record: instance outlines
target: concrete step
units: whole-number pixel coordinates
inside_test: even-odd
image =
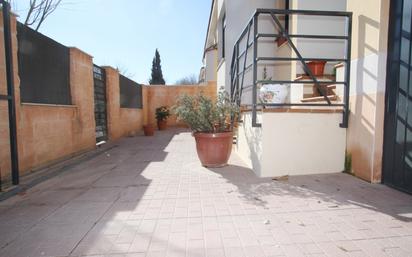
[[[315,96],[317,97],[312,97],[301,99],[302,104],[303,103],[314,102],[318,102],[325,101],[325,100],[324,96]],[[338,99],[337,95],[328,95],[327,97],[330,101],[334,101],[338,100]]]

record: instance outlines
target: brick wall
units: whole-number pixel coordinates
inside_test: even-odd
[[[16,18],[12,16],[12,37],[14,66],[18,147],[19,157],[20,175],[25,175],[32,171],[95,148],[96,141],[95,136],[93,59],[91,56],[76,48],[70,48],[70,88],[72,105],[64,105],[21,103],[20,98],[20,86],[18,74],[18,69],[16,23]],[[212,83],[202,86],[195,85],[167,86],[143,86],[143,109],[120,108],[120,95],[119,74],[117,70],[111,67],[105,67],[106,75],[107,119],[109,140],[115,140],[122,137],[137,134],[142,128],[143,124],[155,123],[155,109],[161,105],[174,106],[177,96],[184,93],[189,94],[196,94],[201,91],[212,97],[216,97],[216,83]],[[7,100],[0,102],[0,173],[3,183],[11,180]],[[0,31],[0,94],[7,95],[6,86],[4,48],[2,29]],[[169,120],[169,126],[179,125],[172,115]],[[0,14],[0,29],[2,26],[2,19]]]
[[[172,85],[168,86],[162,85],[148,85],[143,87],[143,104],[145,111],[145,115],[144,120],[145,124],[151,123],[154,124],[156,123],[155,115],[155,111],[157,107],[164,106],[168,106],[169,108],[175,105],[177,97],[182,94],[195,95],[201,92],[205,95],[214,98],[216,97],[217,90],[216,87],[216,82],[209,82],[204,85]],[[168,126],[179,126],[183,124],[177,122],[176,118],[173,114],[168,120]]]
[[[108,134],[110,140],[114,140],[122,137],[136,134],[140,130],[142,129],[143,123],[143,109],[125,108],[120,108],[120,93],[119,74],[117,70],[111,67],[105,67],[106,75],[106,92],[107,100]]]

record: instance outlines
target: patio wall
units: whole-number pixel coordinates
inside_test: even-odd
[[[95,134],[94,94],[93,57],[74,47],[70,48],[70,83],[71,105],[42,104],[34,103],[22,103],[20,97],[20,85],[17,54],[18,50],[16,26],[16,17],[12,16],[12,36],[16,105],[18,147],[20,175],[24,175],[95,148],[96,141]],[[120,108],[120,93],[119,72],[113,68],[108,66],[104,68],[106,72],[107,120],[108,130],[108,140],[115,140],[125,136],[132,136],[140,133],[144,123],[155,123],[155,109],[161,105],[174,106],[177,96],[184,93],[191,95],[203,91],[207,96],[216,97],[216,82],[211,82],[201,86],[195,85],[159,86],[143,86],[142,93],[143,109]],[[1,100],[0,108],[0,183],[7,183],[11,181],[10,152],[7,101]],[[1,32],[0,45],[0,94],[7,95],[5,71],[5,64],[3,36]],[[176,118],[172,116],[169,121],[169,126],[181,125],[176,122]],[[0,28],[2,25],[2,19],[0,14]]]
[[[135,135],[138,131],[142,129],[143,121],[144,109],[126,108],[120,108],[120,93],[119,72],[115,69],[111,67],[104,67],[106,74],[106,94],[107,100],[108,134],[109,140],[114,140],[122,137],[127,136]]]
[[[11,164],[10,159],[10,151],[9,136],[8,110],[7,101],[0,100],[0,179],[3,180],[7,178],[8,176]],[[7,91],[5,68],[5,61],[2,54],[0,60],[0,95],[6,95]],[[4,44],[3,29],[0,29],[0,53],[4,53]],[[13,41],[13,45],[16,49],[16,30],[13,30],[12,33]],[[11,21],[13,29],[16,25],[14,16]],[[3,20],[0,12],[0,27],[3,27]],[[17,68],[16,62],[14,62],[14,67]],[[15,60],[17,59],[15,54],[14,59]],[[14,79],[18,79],[16,75]]]
[[[70,81],[72,105],[63,105],[28,103],[22,103],[20,97],[20,83],[18,73],[18,68],[16,26],[16,19],[12,16],[12,36],[15,88],[14,92],[16,101],[17,133],[20,175],[24,175],[39,167],[43,167],[72,156],[91,149],[95,147],[94,95],[93,86],[92,57],[78,49],[70,48]],[[1,131],[0,136],[0,165],[2,181],[7,182],[10,178],[10,159],[7,102],[2,100],[1,105],[0,127]],[[1,59],[0,76],[1,93],[6,94],[6,83],[3,38],[0,43]]]
[[[145,112],[144,117],[144,123],[147,124],[151,123],[154,124],[156,123],[155,114],[155,109],[161,106],[166,106],[171,107],[176,104],[177,97],[183,94],[194,95],[203,92],[207,96],[214,98],[216,97],[217,90],[216,89],[216,82],[209,82],[203,85],[167,85],[169,86],[161,85],[148,85],[143,87],[143,104]],[[169,126],[182,126],[183,124],[176,121],[176,117],[172,114],[168,121]]]

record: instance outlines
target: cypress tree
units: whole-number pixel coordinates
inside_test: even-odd
[[[160,55],[158,51],[158,49],[156,49],[155,53],[155,57],[154,57],[152,62],[151,79],[149,80],[149,84],[154,85],[164,85],[165,83],[165,81],[163,77],[161,65]]]

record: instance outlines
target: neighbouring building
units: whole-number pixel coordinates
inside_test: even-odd
[[[259,176],[276,176],[339,172],[346,170],[365,180],[376,183],[381,182],[412,193],[412,141],[411,22],[412,0],[367,0],[363,1],[349,0],[213,0],[204,50],[204,81],[217,81],[217,88],[222,87],[231,93],[232,99],[241,105],[242,113],[237,134],[236,150]],[[267,102],[264,98],[266,84],[286,87],[287,96],[279,103]],[[312,61],[326,62],[323,73],[316,75],[307,65]]]

